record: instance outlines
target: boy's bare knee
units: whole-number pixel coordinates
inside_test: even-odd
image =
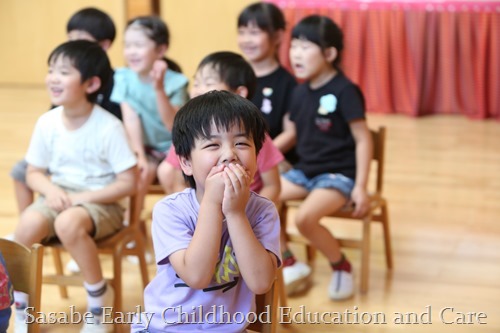
[[[14,234],[14,239],[24,245],[29,246],[36,242],[40,242],[43,238],[47,236],[48,232],[48,225],[47,218],[42,214],[36,211],[29,210],[22,213],[19,223]]]
[[[73,243],[82,237],[88,234],[88,228],[86,224],[86,219],[83,219],[80,215],[70,211],[66,211],[58,215],[54,223],[55,232],[58,237],[62,243]]]

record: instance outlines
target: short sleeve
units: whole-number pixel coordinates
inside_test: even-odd
[[[164,83],[165,91],[172,105],[179,107],[183,105],[187,102],[188,98],[187,90],[188,80],[183,74],[169,70],[168,70],[164,78]]]
[[[168,152],[167,156],[165,160],[170,164],[176,169],[180,170],[181,168],[179,160],[177,153],[176,155],[175,147],[172,145]]]
[[[25,158],[28,164],[30,164],[38,168],[45,169],[49,168],[51,154],[50,152],[50,148],[47,141],[46,136],[50,135],[52,131],[43,128],[44,119],[47,114],[43,114],[38,120],[35,126]],[[48,111],[51,112],[56,112],[54,111]]]
[[[120,68],[115,71],[113,78],[114,82],[114,83],[112,92],[110,98],[111,101],[117,103],[121,103],[125,100],[127,91],[127,72],[126,74],[127,69],[125,68]]]
[[[256,237],[266,250],[274,254],[278,261],[278,267],[282,266],[281,265],[280,236],[280,222],[279,215],[275,206],[272,202],[255,194],[252,195],[258,196],[260,209],[252,228]]]
[[[266,134],[266,137],[262,147],[257,157],[257,163],[261,174],[268,171],[277,165],[284,160],[284,157],[280,150],[275,146],[272,140],[268,134]]]
[[[171,195],[156,204],[153,209],[152,230],[152,234],[155,258],[158,265],[168,264],[168,257],[173,253],[179,250],[186,249],[191,241],[195,230],[195,225],[190,216],[186,213],[187,209],[187,204],[182,203],[189,197],[189,192],[180,192]]]
[[[107,142],[106,148],[108,161],[114,173],[117,174],[125,171],[137,164],[137,160],[133,152],[128,143],[127,137],[123,125],[119,122],[114,122],[114,123],[107,132],[106,140]]]
[[[357,119],[365,119],[365,107],[364,98],[361,91],[357,86],[353,84],[348,84],[341,92],[339,98],[339,104],[342,115],[347,122],[350,122]]]

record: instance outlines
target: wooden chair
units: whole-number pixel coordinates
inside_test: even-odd
[[[257,332],[262,333],[275,333],[277,325],[278,303],[278,290],[282,289],[282,286],[280,286],[280,280],[276,279],[271,288],[267,293],[260,295],[256,295],[256,312],[257,316],[260,314],[265,312],[269,314],[269,317],[263,317],[264,322],[257,321],[251,324],[247,327],[248,333],[253,333]],[[278,276],[282,273],[278,270]]]
[[[129,225],[126,226],[117,233],[111,236],[96,242],[99,254],[111,254],[113,263],[113,276],[109,281],[113,287],[115,292],[114,307],[114,313],[118,313],[123,312],[122,279],[122,259],[127,255],[137,256],[144,289],[149,282],[147,266],[145,255],[145,244],[144,239],[140,230],[140,224],[135,211],[136,207],[135,203],[136,197],[132,196],[129,200]],[[44,275],[43,280],[44,283],[58,285],[60,291],[61,297],[68,298],[67,286],[83,286],[83,281],[80,275],[64,275],[61,253],[65,248],[59,243],[49,243],[46,246],[51,248],[53,255],[56,273],[51,275]],[[130,248],[125,245],[130,244],[135,244]]]
[[[360,239],[338,239],[342,247],[361,249],[361,292],[365,294],[368,290],[369,272],[370,240],[370,230],[372,222],[378,222],[382,224],[385,247],[385,252],[386,262],[388,269],[392,269],[393,265],[389,227],[388,208],[387,202],[382,195],[383,186],[384,166],[385,132],[385,127],[381,127],[376,131],[371,131],[374,149],[372,164],[376,164],[376,170],[375,187],[374,192],[369,194],[370,200],[370,208],[366,215],[361,219],[352,217],[352,208],[344,209],[328,216],[329,217],[354,220],[362,222],[362,234]],[[307,249],[307,259],[309,264],[312,265],[315,255],[315,249],[308,242],[305,238],[296,231],[292,233],[291,228],[287,228],[287,237],[289,241],[294,242],[306,243]],[[296,208],[301,204],[302,200],[292,200],[284,203],[280,212],[282,223],[286,223],[288,210],[291,208]],[[284,293],[280,293],[282,298]]]
[[[29,294],[28,307],[34,309],[29,312],[35,314],[40,311],[42,278],[43,246],[39,244],[34,244],[30,249],[16,242],[5,239],[0,239],[0,250],[6,262],[6,267],[15,290]],[[27,325],[28,329],[27,333],[38,333],[40,328],[37,323],[32,323]]]

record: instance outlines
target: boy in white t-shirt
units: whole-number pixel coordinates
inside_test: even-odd
[[[102,306],[113,306],[113,291],[103,278],[95,241],[113,234],[121,229],[125,209],[120,201],[135,191],[137,159],[129,146],[122,122],[96,104],[96,98],[112,76],[109,60],[105,52],[98,44],[83,40],[62,43],[51,53],[48,60],[49,67],[46,82],[52,104],[59,106],[49,112],[44,113],[37,121],[25,159],[28,163],[27,182],[33,191],[40,193],[39,198],[23,212],[15,232],[15,240],[27,246],[57,237],[78,264],[81,270],[88,295],[88,310],[95,316],[84,323],[82,332],[111,332],[114,326],[102,324]],[[16,291],[16,325],[25,325],[27,295]],[[47,168],[51,171],[48,177]]]

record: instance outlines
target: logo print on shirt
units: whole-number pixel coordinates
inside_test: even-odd
[[[204,292],[209,292],[218,290],[222,289],[222,292],[226,292],[236,286],[239,280],[240,270],[239,272],[239,267],[233,254],[233,250],[231,246],[226,245],[224,249],[224,254],[221,259],[217,264],[214,271],[213,280],[215,280],[215,285],[208,287],[203,289]],[[175,288],[182,287],[190,287],[184,283],[177,283],[173,285]]]
[[[268,114],[273,110],[271,101],[269,98],[273,93],[273,89],[269,87],[265,87],[262,91],[264,97],[262,102],[261,111],[266,114]]]
[[[323,96],[320,98],[320,106],[317,112],[321,115],[327,115],[327,114],[335,112],[337,107],[337,98],[332,94],[328,94]]]

